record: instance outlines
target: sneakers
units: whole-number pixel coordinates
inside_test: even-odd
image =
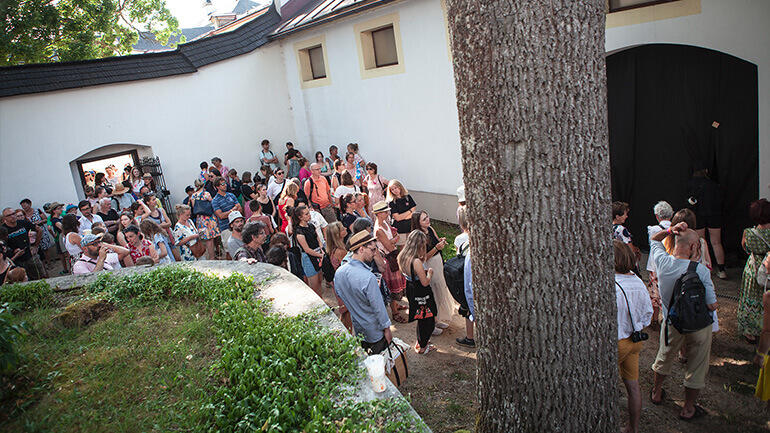
[[[467,347],[475,348],[475,341],[474,339],[470,339],[466,337],[462,337],[464,338],[456,338],[456,341],[459,345]]]
[[[442,334],[443,332],[443,330],[439,328],[434,328],[434,329],[432,333],[433,336],[437,336]]]
[[[728,277],[725,271],[721,271],[721,270],[717,272],[717,277],[724,280],[728,279]]]

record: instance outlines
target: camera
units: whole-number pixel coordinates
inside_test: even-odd
[[[631,335],[630,337],[631,341],[635,343],[647,340],[650,336],[646,333],[641,331],[634,331]]]

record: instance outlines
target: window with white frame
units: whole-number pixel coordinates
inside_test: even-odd
[[[295,48],[300,81],[302,87],[307,88],[316,87],[330,84],[327,56],[326,52],[325,39],[322,35],[311,39],[296,43]]]
[[[403,73],[405,71],[401,41],[398,14],[390,14],[357,24],[354,28],[358,50],[362,78],[370,78],[393,74]]]

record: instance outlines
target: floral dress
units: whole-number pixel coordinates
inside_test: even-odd
[[[759,336],[762,330],[763,308],[762,300],[764,288],[759,286],[756,280],[756,273],[764,258],[770,249],[770,229],[761,229],[751,228],[744,230],[745,244],[744,249],[749,255],[742,275],[740,296],[736,313],[739,333],[750,336]]]
[[[131,260],[135,262],[140,258],[144,256],[150,257],[151,255],[150,247],[151,243],[148,239],[142,239],[140,244],[138,247],[131,243],[128,244],[130,253]]]
[[[200,235],[199,240],[205,241],[213,239],[220,236],[220,231],[218,227],[218,221],[214,215],[199,215],[196,216],[196,226]],[[211,201],[211,198],[204,189],[192,195],[193,200]]]
[[[180,246],[180,254],[183,261],[193,261],[197,260],[191,250],[190,245],[194,244],[198,241],[194,239],[182,245],[180,243],[183,238],[194,235],[198,233],[196,226],[188,220],[187,226],[177,222],[174,228],[173,233],[176,244]]]

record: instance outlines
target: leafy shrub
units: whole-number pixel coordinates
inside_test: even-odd
[[[10,308],[14,310],[24,310],[48,306],[53,302],[53,291],[49,284],[45,281],[34,281],[26,283],[18,283],[0,286],[0,303],[8,303]]]
[[[10,308],[8,303],[3,303],[0,307],[0,374],[5,375],[14,372],[20,361],[20,357],[16,350],[16,343],[23,336],[22,332],[24,328],[23,324],[20,325],[14,324]]]
[[[99,297],[117,303],[186,299],[202,302],[212,310],[220,345],[221,358],[212,366],[212,375],[226,379],[227,384],[201,402],[200,430],[213,432],[282,431],[334,432],[339,431],[413,431],[412,422],[404,420],[406,401],[355,403],[348,402],[355,384],[365,373],[358,365],[358,341],[345,333],[336,333],[318,326],[312,313],[290,318],[268,312],[268,303],[254,298],[255,285],[252,278],[237,274],[221,279],[184,267],[164,267],[146,273],[122,277],[102,275],[86,289]]]

